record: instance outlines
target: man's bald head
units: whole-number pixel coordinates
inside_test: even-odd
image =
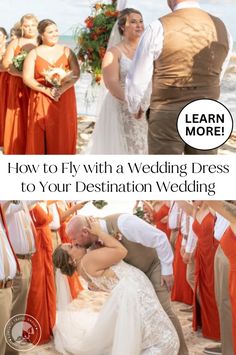
[[[71,241],[75,244],[77,244],[82,247],[88,248],[89,247],[97,240],[97,236],[92,235],[90,231],[89,230],[89,225],[87,221],[87,217],[78,215],[76,216],[75,216],[67,223],[66,230],[65,230],[67,235]]]

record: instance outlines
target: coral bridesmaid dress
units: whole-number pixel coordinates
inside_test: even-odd
[[[225,254],[229,260],[230,266],[229,284],[230,292],[230,296],[232,307],[232,324],[233,330],[234,352],[236,355],[236,234],[232,231],[233,230],[229,227],[225,232],[220,241],[220,244]]]
[[[219,243],[214,237],[214,233],[215,217],[209,212],[203,219],[200,224],[197,219],[194,220],[192,228],[198,239],[195,256],[195,279],[194,302],[193,329],[197,330],[198,326],[202,326],[202,332],[203,336],[211,339],[220,340],[220,335],[219,318],[214,289],[214,261],[215,253]],[[199,293],[200,305],[197,302],[197,292]]]
[[[31,216],[36,229],[36,252],[32,258],[32,278],[27,303],[27,308],[26,313],[37,319],[41,327],[42,335],[39,344],[47,343],[51,338],[52,334],[52,330],[54,326],[56,317],[56,292],[54,274],[54,270],[52,260],[52,256],[53,248],[50,228],[48,226],[52,219],[38,203],[31,211]],[[35,343],[34,334],[31,337],[31,342]]]
[[[8,84],[9,76],[8,72],[0,72],[0,146],[3,146],[4,135],[5,125],[6,110],[7,106],[7,102]]]
[[[153,219],[154,217],[154,222],[157,228],[163,231],[167,236],[169,240],[170,237],[170,229],[168,228],[168,224],[167,222],[163,222],[161,221],[164,217],[168,216],[170,208],[170,207],[166,205],[162,205],[158,211],[154,212],[154,214]]]
[[[60,98],[58,102],[55,101],[41,92],[31,90],[29,104],[29,115],[26,154],[76,154],[77,122],[76,100],[74,86],[65,92]],[[51,68],[61,67],[65,70],[70,70],[68,59],[65,53],[53,64],[53,65],[43,58],[37,55],[35,67],[35,79],[41,84],[45,86],[52,86],[45,80],[45,71]]]
[[[174,275],[174,283],[171,294],[171,300],[174,301],[182,302],[189,305],[192,305],[193,301],[193,292],[191,288],[186,279],[186,270],[187,266],[183,261],[180,251],[182,242],[182,237],[183,239],[181,232],[179,231],[176,241],[175,246],[174,261],[173,265]]]
[[[25,154],[26,144],[27,123],[29,94],[30,91],[28,87],[24,85],[22,78],[17,76],[10,75],[8,85],[7,102],[7,106],[5,122],[4,145],[4,154]],[[17,56],[22,50],[20,46],[17,46],[14,53],[14,56]]]

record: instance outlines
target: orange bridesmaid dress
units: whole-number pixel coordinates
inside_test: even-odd
[[[193,292],[191,288],[186,279],[186,270],[187,266],[183,261],[182,257],[180,253],[181,246],[182,240],[182,235],[180,231],[179,232],[176,241],[175,246],[175,250],[173,266],[174,274],[174,283],[171,294],[171,300],[174,301],[182,302],[186,304],[191,305],[193,304]]]
[[[170,207],[164,204],[165,205],[162,205],[158,211],[155,211],[153,217],[154,223],[158,229],[162,230],[167,236],[169,240],[170,237],[170,229],[168,228],[168,224],[167,222],[163,222],[161,221],[164,217],[168,216],[170,208]]]
[[[220,241],[220,244],[225,254],[229,260],[230,267],[229,282],[229,286],[230,296],[232,307],[232,320],[233,338],[233,342],[234,352],[236,355],[236,235],[229,226],[228,228],[225,232]]]
[[[79,280],[79,277],[77,272],[75,272],[72,276],[68,277],[68,281],[72,298],[74,299],[78,297],[79,292],[83,290],[83,288]],[[68,221],[70,218],[68,220],[62,223],[61,224],[61,228],[60,226],[59,232],[62,243],[71,243],[71,242],[66,233],[65,228],[66,230],[66,225]],[[58,212],[60,216],[62,212],[62,211],[57,205]]]
[[[197,330],[199,326],[202,327],[202,335],[207,338],[218,340],[220,339],[220,335],[219,318],[214,289],[214,261],[215,253],[219,243],[214,237],[214,233],[215,217],[209,212],[203,219],[201,223],[200,223],[195,219],[192,226],[194,232],[198,239],[195,255],[195,278],[194,301],[193,324],[193,329]],[[197,290],[200,298],[200,306],[197,302]]]
[[[65,92],[60,98],[58,102],[55,101],[46,95],[37,91],[31,90],[29,104],[29,116],[27,138],[27,143],[26,154],[76,154],[77,122],[76,100],[74,86]],[[66,70],[70,70],[68,59],[65,53],[53,64],[53,65],[43,58],[37,55],[35,67],[35,79],[41,84],[45,86],[52,86],[45,79],[45,70],[55,67],[60,67]]]
[[[0,146],[3,146],[4,135],[5,125],[5,118],[6,114],[7,102],[8,84],[9,76],[8,72],[0,72]]]
[[[32,276],[28,298],[27,303],[27,308],[26,313],[37,319],[41,327],[42,335],[39,344],[43,344],[49,342],[53,333],[52,332],[55,323],[56,315],[56,292],[54,274],[54,270],[52,260],[52,254],[53,250],[50,227],[48,226],[52,219],[38,203],[30,213],[36,229],[36,236],[35,240],[36,244],[36,252],[32,258]],[[33,333],[30,339],[33,344],[36,341]]]
[[[28,113],[29,89],[23,82],[22,78],[17,76],[10,75],[8,83],[7,104],[5,123],[4,142],[4,154],[25,154],[26,144],[27,122]],[[21,51],[21,47],[17,46],[14,53],[14,56],[18,55]]]

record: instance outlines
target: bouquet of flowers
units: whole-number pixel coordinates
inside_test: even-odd
[[[19,71],[21,72],[23,71],[23,67],[24,61],[28,54],[28,52],[27,52],[23,50],[23,51],[14,57],[12,61],[13,66]]]
[[[50,68],[44,71],[45,80],[49,83],[54,87],[59,87],[64,83],[71,80],[72,71],[67,71],[60,67],[50,67]]]
[[[81,63],[81,69],[83,72],[87,72],[91,74],[93,79],[92,84],[100,84],[102,77],[101,72],[101,68],[102,60],[105,54],[111,31],[113,27],[118,16],[118,11],[116,11],[116,0],[112,0],[111,4],[106,4],[98,2],[93,5],[91,15],[86,18],[85,22],[86,26],[83,28],[78,30],[76,36],[77,36],[78,52],[78,57]]]
[[[92,202],[95,207],[99,209],[101,209],[107,205],[108,203],[104,200],[93,200]]]

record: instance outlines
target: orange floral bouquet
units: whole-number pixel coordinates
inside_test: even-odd
[[[89,72],[92,76],[92,83],[100,84],[102,77],[101,73],[101,69],[102,61],[106,51],[111,31],[113,27],[118,16],[118,11],[116,11],[116,1],[112,0],[111,4],[106,4],[98,2],[93,5],[91,15],[86,18],[85,22],[86,26],[83,28],[77,31],[78,57],[81,64],[81,68],[82,72]]]

